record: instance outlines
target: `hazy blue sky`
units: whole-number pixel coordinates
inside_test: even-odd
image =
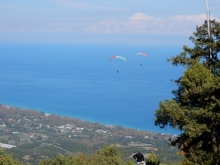
[[[183,44],[187,42],[190,35],[195,31],[196,25],[202,25],[206,17],[206,9],[205,0],[91,0],[38,0],[34,1],[26,0],[2,0],[0,3],[0,42],[53,42],[84,43],[133,44]],[[209,0],[209,6],[211,17],[220,21],[220,0]]]

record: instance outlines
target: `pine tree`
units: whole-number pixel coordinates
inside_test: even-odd
[[[170,100],[165,100],[159,104],[159,108],[155,114],[156,118],[155,121],[155,125],[165,129],[168,125],[181,131],[181,134],[175,138],[171,140],[171,145],[179,147],[179,154],[185,156],[185,160],[181,164],[218,165],[220,164],[220,60],[218,56],[220,55],[220,23],[214,20],[210,21],[211,33],[211,37],[208,34],[206,21],[202,26],[196,28],[196,32],[194,32],[190,39],[194,44],[193,49],[183,45],[183,52],[178,55],[168,59],[175,66],[183,66],[187,69],[179,79],[175,80],[178,89],[172,91],[174,98]]]

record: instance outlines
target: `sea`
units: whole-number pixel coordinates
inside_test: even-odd
[[[134,45],[98,44],[42,43],[0,43],[0,104],[12,106],[25,109],[30,109],[44,112],[50,114],[55,114],[68,117],[72,117],[91,122],[97,122],[101,124],[126,127],[134,129],[167,134],[177,134],[181,131],[170,128],[162,129],[154,125],[155,112],[159,107],[160,100],[173,99],[172,90],[177,89],[176,84],[172,81],[180,77],[184,73],[184,68],[173,66],[167,59],[179,54],[182,50],[182,46]],[[120,56],[126,59],[115,58],[109,61],[111,56]],[[148,57],[135,54],[142,52],[147,53]]]

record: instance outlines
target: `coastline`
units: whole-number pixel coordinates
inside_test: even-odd
[[[1,120],[0,121],[2,143],[7,144],[5,147],[12,147],[6,151],[16,157],[22,158],[29,155],[29,158],[35,158],[36,154],[35,149],[39,158],[43,156],[52,157],[60,152],[63,156],[72,153],[82,152],[90,154],[97,151],[97,149],[106,144],[108,145],[115,144],[125,153],[124,158],[128,158],[133,150],[141,149],[146,155],[151,153],[152,151],[158,151],[161,157],[167,157],[171,155],[176,155],[177,150],[174,146],[169,153],[165,152],[171,148],[168,144],[170,138],[175,138],[176,136],[171,134],[167,134],[131,129],[120,126],[105,125],[98,123],[87,122],[79,119],[67,117],[62,117],[58,115],[45,113],[31,109],[23,109],[12,106],[2,105],[1,103],[0,108]],[[30,161],[34,159],[28,159],[25,161]],[[175,156],[174,159],[178,159]]]
[[[77,117],[71,116],[65,116],[55,113],[48,113],[41,110],[39,110],[31,108],[24,107],[22,108],[17,106],[9,105],[4,104],[0,103],[0,106],[4,106],[10,108],[18,109],[23,110],[29,110],[37,112],[42,112],[46,116],[54,115],[59,116],[62,118],[64,117],[67,118],[79,120],[83,122],[90,123],[95,123],[106,126],[111,126],[115,127],[118,126],[122,127],[126,129],[132,129],[137,131],[141,131],[153,133],[164,135],[173,135],[175,136],[179,133],[177,132],[172,132],[158,131],[142,129],[121,125],[110,123],[104,123],[97,121],[85,120]]]

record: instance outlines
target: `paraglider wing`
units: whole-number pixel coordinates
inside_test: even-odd
[[[119,58],[125,61],[127,61],[124,57],[118,56],[112,56],[109,60],[109,61],[115,58]]]
[[[127,61],[124,57],[118,56],[115,57],[118,58],[119,58],[125,61]]]
[[[140,52],[134,55],[142,55],[148,57],[148,55],[147,54],[143,52]]]
[[[109,61],[115,58],[116,58],[116,56],[111,56],[113,57],[109,58]]]

